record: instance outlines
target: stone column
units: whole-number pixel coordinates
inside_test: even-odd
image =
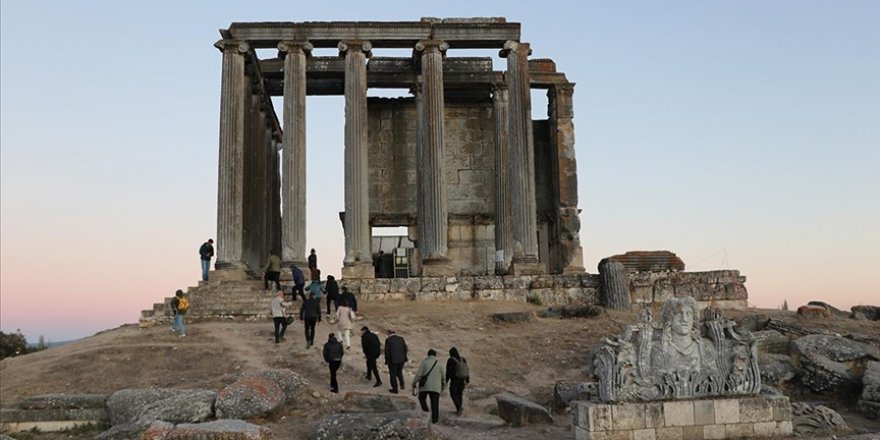
[[[215,266],[219,273],[210,279],[244,279],[246,266],[243,255],[244,245],[244,170],[245,118],[246,107],[249,103],[249,85],[245,73],[245,55],[249,50],[248,44],[241,41],[221,40],[214,45],[223,53],[221,89],[219,152],[217,239],[217,258]]]
[[[580,273],[585,271],[583,264],[583,253],[579,237],[580,225],[577,188],[577,167],[574,146],[575,142],[573,120],[573,99],[574,83],[555,84],[548,92],[549,114],[551,125],[551,135],[555,149],[554,157],[557,201],[557,231],[559,242],[557,253],[559,262],[554,271],[560,271],[564,273]]]
[[[534,161],[531,119],[530,84],[528,65],[528,56],[532,53],[529,44],[511,41],[504,44],[499,56],[507,58],[507,71],[505,75],[509,90],[509,130],[511,202],[513,241],[512,273],[516,275],[539,274],[545,270],[538,260],[537,221],[534,182]]]
[[[422,260],[422,277],[453,276],[453,269],[450,261],[447,257],[448,247],[448,217],[445,166],[444,117],[443,56],[449,45],[439,40],[423,40],[416,44],[415,51],[420,54],[419,59],[421,67],[421,105],[417,105],[418,113],[417,117],[421,133],[417,147],[417,174],[419,182],[418,202],[421,207],[419,222],[419,247]]]
[[[345,57],[345,168],[344,190],[345,200],[344,228],[345,232],[345,255],[343,263],[342,277],[346,279],[374,278],[371,250],[371,231],[369,221],[368,154],[367,88],[366,59],[370,54],[371,45],[368,41],[341,41],[338,46],[340,55]]]
[[[280,53],[285,54],[284,67],[283,147],[282,198],[283,209],[282,218],[282,242],[281,257],[287,271],[292,263],[305,267],[306,224],[306,59],[313,47],[309,42],[281,41],[278,46]]]
[[[506,82],[492,85],[493,108],[495,127],[495,224],[496,274],[502,275],[508,272],[513,255],[512,242],[512,217],[510,195],[509,136],[508,132],[509,122],[509,92]]]

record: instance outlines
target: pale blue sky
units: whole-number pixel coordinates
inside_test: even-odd
[[[136,320],[141,309],[198,280],[197,246],[216,233],[216,189],[221,55],[212,45],[219,37],[217,30],[235,21],[415,20],[421,17],[503,16],[522,24],[522,40],[532,43],[535,58],[549,57],[576,85],[574,105],[585,265],[593,273],[600,258],[634,249],[670,249],[695,270],[735,268],[746,274],[752,303],[769,307],[821,298],[844,307],[859,303],[880,303],[880,1],[619,2],[446,2],[441,6],[428,2],[233,2],[53,2],[4,0],[0,5],[0,305],[0,328],[6,332],[20,328],[30,338],[68,339]],[[308,100],[308,246],[318,248],[326,273],[338,273],[342,255],[342,233],[337,214],[342,208],[343,99],[315,97]],[[546,115],[545,102],[535,98],[534,116]]]

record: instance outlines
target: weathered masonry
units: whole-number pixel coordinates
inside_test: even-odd
[[[414,274],[425,277],[462,275],[572,273],[583,272],[574,147],[572,96],[574,87],[549,59],[530,59],[531,45],[520,40],[520,23],[509,23],[503,18],[450,19],[425,18],[411,22],[300,22],[232,23],[215,45],[223,54],[220,130],[217,279],[236,279],[257,268],[270,249],[280,249],[286,266],[305,262],[306,222],[306,95],[345,95],[344,178],[345,212],[341,214],[346,238],[342,277],[346,279],[372,279],[371,226],[405,226],[416,245]],[[507,62],[505,71],[493,71],[492,58],[446,56],[449,50],[498,49]],[[531,89],[547,89],[548,120],[531,120]],[[399,99],[367,98],[367,88],[409,89],[411,95]],[[413,51],[409,57],[372,57],[373,50],[405,48]],[[283,96],[283,121],[279,121],[270,97]],[[338,48],[338,56],[311,56],[314,48]],[[278,58],[259,59],[256,49],[278,49]]]

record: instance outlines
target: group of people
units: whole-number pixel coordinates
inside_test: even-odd
[[[303,323],[307,349],[314,345],[316,324],[322,321],[321,297],[326,293],[326,317],[335,317],[337,332],[331,332],[323,348],[322,355],[330,370],[330,390],[335,393],[339,392],[337,373],[345,355],[351,348],[351,332],[358,308],[356,297],[344,286],[340,287],[332,275],[327,276],[326,284],[322,286],[315,248],[311,250],[308,260],[311,282],[306,296],[304,272],[294,264],[291,268],[293,281],[292,300],[296,301],[298,296],[303,300],[298,316]],[[436,423],[439,417],[439,397],[448,385],[451,399],[455,407],[455,414],[461,416],[463,408],[463,392],[470,379],[468,363],[455,347],[451,347],[446,365],[440,365],[435,349],[429,349],[426,357],[419,366],[412,384],[412,393],[417,396],[422,410],[431,413],[431,422]],[[274,339],[276,344],[283,342],[286,329],[294,320],[292,316],[285,313],[284,294],[280,281],[282,261],[275,251],[271,251],[267,263],[263,267],[264,289],[268,290],[270,281],[274,283],[276,293],[268,304],[274,327]],[[391,388],[387,390],[395,395],[406,388],[403,369],[408,360],[408,349],[404,338],[396,334],[394,330],[389,330],[384,343],[384,361],[387,366]],[[366,360],[366,380],[375,380],[373,387],[383,386],[376,362],[383,352],[379,336],[364,325],[361,329],[361,347]],[[179,289],[171,304],[174,315],[172,330],[186,336],[183,319],[189,304]],[[202,266],[202,279],[207,282],[211,259],[214,255],[213,240],[209,239],[199,249]],[[331,303],[335,313],[331,316]]]

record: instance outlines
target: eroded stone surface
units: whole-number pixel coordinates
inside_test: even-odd
[[[823,405],[814,405],[798,402],[791,402],[792,416],[792,421],[794,432],[800,436],[810,436],[836,434],[847,433],[852,431],[843,418],[835,411]]]
[[[858,386],[864,364],[869,360],[880,360],[878,349],[867,344],[851,340],[843,337],[826,335],[808,335],[795,340],[792,344],[792,348],[799,371],[798,378],[801,383],[812,390],[818,392],[837,389],[841,387],[853,387]]]
[[[670,299],[664,303],[659,328],[655,328],[650,310],[646,307],[639,313],[639,324],[628,326],[623,334],[605,339],[593,352],[593,371],[599,382],[599,396],[601,401],[610,402],[667,400],[712,396],[756,395],[760,390],[760,372],[754,338],[748,333],[741,335],[734,330],[735,323],[721,318],[721,311],[710,307],[705,310],[705,319],[702,323],[697,316],[696,302],[689,297]]]
[[[496,396],[496,400],[498,409],[498,415],[509,424],[513,426],[525,426],[533,424],[553,424],[553,418],[549,411],[544,407],[536,403],[505,393]]]
[[[871,361],[867,365],[862,380],[863,386],[858,403],[859,409],[866,417],[873,418],[880,418],[880,362]]]
[[[285,393],[269,378],[258,376],[244,377],[226,387],[218,393],[216,404],[216,414],[218,418],[242,419],[270,414],[279,408],[285,403]]]

